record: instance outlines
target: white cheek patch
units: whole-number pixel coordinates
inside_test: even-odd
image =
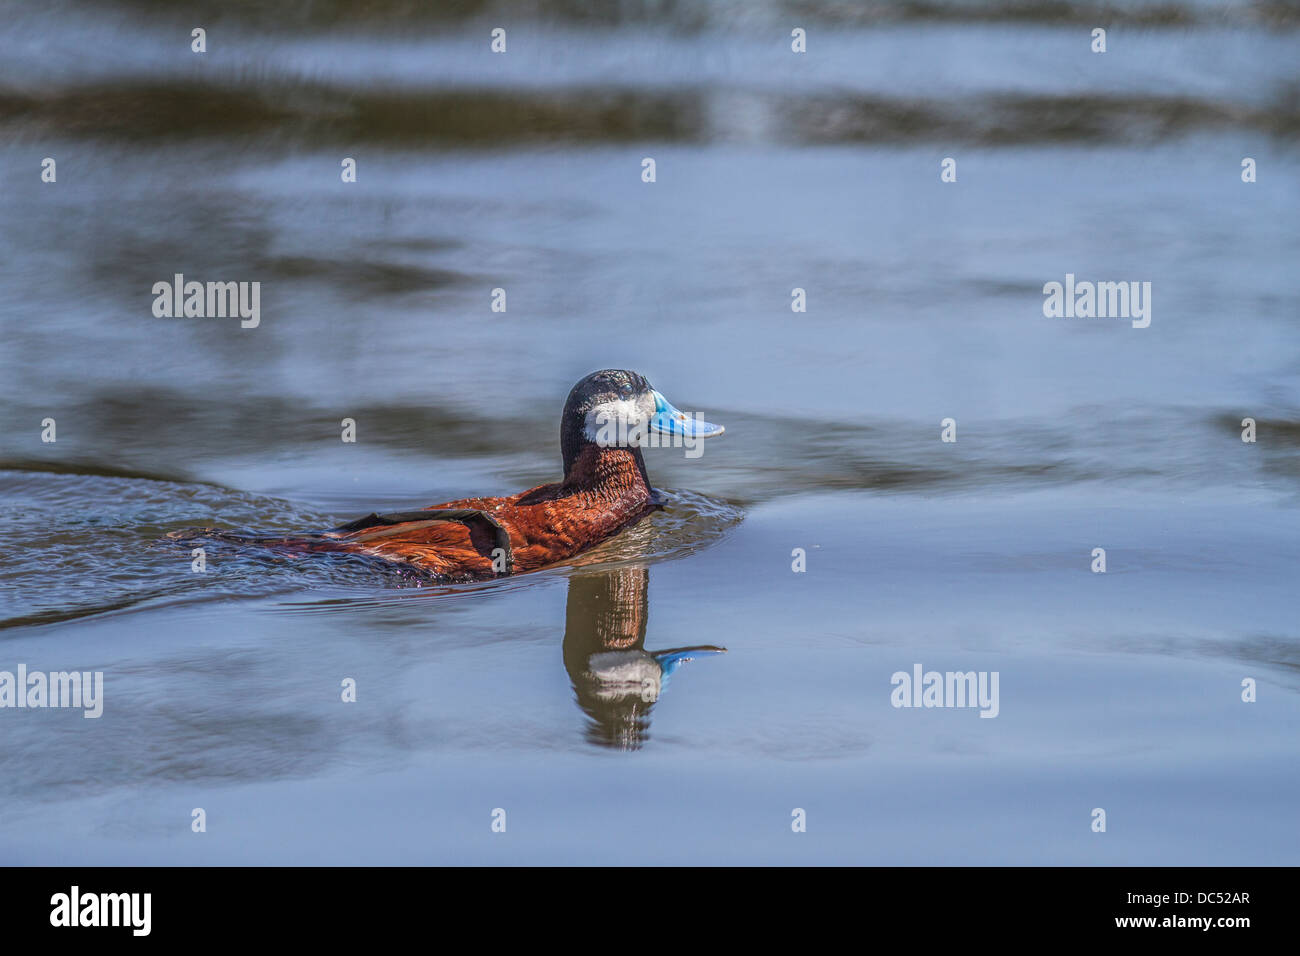
[[[619,447],[636,446],[642,444],[648,432],[649,418],[637,402],[630,400],[612,400],[593,407],[586,415],[583,433],[587,439],[603,447]]]

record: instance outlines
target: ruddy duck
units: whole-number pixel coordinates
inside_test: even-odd
[[[646,517],[660,506],[647,476],[640,446],[660,442],[690,443],[723,434],[724,428],[687,416],[675,408],[638,373],[621,370],[602,370],[586,376],[570,391],[561,418],[560,435],[565,477],[561,482],[543,485],[513,496],[459,499],[408,512],[369,515],[329,531],[282,535],[254,535],[204,528],[202,535],[266,547],[282,554],[351,553],[399,563],[444,581],[469,581],[529,572],[571,558]],[[195,532],[175,532],[172,537],[191,538]]]

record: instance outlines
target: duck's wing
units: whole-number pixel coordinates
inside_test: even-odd
[[[407,512],[373,513],[323,533],[321,537],[334,544],[329,550],[366,554],[415,566],[432,574],[451,577],[483,578],[510,575],[514,569],[514,550],[509,529],[488,511],[470,507],[440,507]]]

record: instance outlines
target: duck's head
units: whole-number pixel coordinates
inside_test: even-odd
[[[569,393],[562,416],[561,443],[566,476],[587,445],[603,448],[630,448],[639,460],[641,447],[648,445],[669,445],[686,448],[689,456],[700,440],[723,434],[724,428],[679,411],[641,375],[633,371],[607,369],[591,373],[576,384]]]

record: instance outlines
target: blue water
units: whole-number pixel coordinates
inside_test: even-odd
[[[1108,9],[1109,52],[1087,51],[1094,12],[1082,7],[678,3],[651,17],[634,6],[446,7],[287,5],[274,22],[239,4],[208,20],[209,54],[190,54],[188,12],[131,2],[63,6],[54,20],[18,3],[0,8],[0,669],[103,671],[104,711],[0,709],[0,863],[507,863],[1296,864],[1299,832],[1300,644],[1294,605],[1300,554],[1300,199],[1295,76],[1300,20],[1275,4],[1124,4]],[[197,525],[299,530],[470,495],[511,493],[559,477],[558,412],[574,380],[609,366],[640,370],[676,404],[728,428],[696,461],[668,448],[645,453],[668,509],[574,563],[467,588],[425,586],[369,565],[289,561],[215,548],[202,575],[166,534]],[[262,281],[262,321],[154,318],[151,285],[180,272],[193,279]],[[1152,282],[1152,322],[1044,318],[1042,286],[1065,277]],[[998,672],[999,710],[891,707],[892,674],[924,670]],[[810,30],[804,59],[787,52],[791,21]],[[504,58],[485,51],[498,22],[511,34]],[[663,651],[703,649],[665,676]],[[358,182],[339,182],[343,156],[358,158]],[[39,181],[43,157],[58,159],[58,183]],[[342,418],[357,420],[358,443],[339,441]],[[959,181],[940,183],[940,159],[952,156]],[[1240,441],[1243,417],[1258,421],[1258,442]],[[1258,182],[1240,181],[1244,156],[1257,160]],[[793,288],[807,290],[808,312],[790,311]],[[508,290],[508,312],[489,309],[495,287]],[[642,158],[656,159],[657,182],[640,181]]]

